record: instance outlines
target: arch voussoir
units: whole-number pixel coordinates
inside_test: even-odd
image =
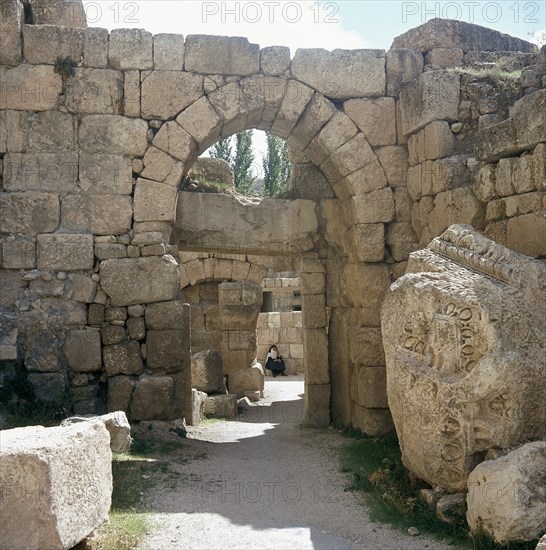
[[[304,112],[288,137],[287,141],[291,146],[303,151],[311,141],[322,129],[329,120],[333,117],[336,112],[336,108],[332,102],[327,99],[320,93],[314,92],[313,96],[309,102]]]
[[[168,154],[179,161],[181,161],[186,169],[190,166],[189,162],[195,157],[198,149],[198,142],[181,126],[174,121],[169,121],[164,123],[152,141],[153,145],[162,151]]]
[[[207,96],[212,107],[218,115],[221,121],[221,137],[224,138],[246,129],[248,116],[248,106],[238,80],[227,84],[217,89]]]
[[[283,139],[287,139],[299,120],[306,108],[314,93],[313,89],[295,80],[289,80],[285,92],[284,98],[271,128],[271,133]]]
[[[202,152],[220,138],[221,134],[222,120],[206,96],[203,96],[179,114],[176,121],[197,143],[197,149]]]

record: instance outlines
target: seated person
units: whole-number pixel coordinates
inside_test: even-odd
[[[270,348],[266,358],[266,363],[265,368],[271,371],[274,377],[280,374],[282,376],[288,376],[285,372],[285,365],[284,361],[281,356],[276,345],[272,345]]]

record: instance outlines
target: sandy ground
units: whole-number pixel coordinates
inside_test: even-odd
[[[152,529],[140,546],[140,550],[195,549],[397,549],[447,549],[447,544],[433,541],[422,536],[412,537],[383,525],[371,522],[355,494],[342,491],[348,483],[347,474],[339,473],[339,448],[347,443],[347,439],[332,431],[303,428],[303,377],[292,376],[267,380],[264,401],[234,421],[221,421],[190,428],[185,452],[194,456],[187,464],[176,464],[177,475],[172,476],[171,483],[150,495]]]

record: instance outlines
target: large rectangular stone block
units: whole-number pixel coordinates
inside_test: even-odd
[[[395,145],[397,140],[396,129],[395,106],[395,99],[384,97],[375,99],[353,99],[346,101],[343,105],[344,111],[362,131],[371,145],[376,146]]]
[[[357,326],[349,329],[349,338],[350,360],[355,364],[372,367],[380,367],[385,365],[385,359],[380,328],[361,327]]]
[[[380,223],[374,224],[355,224],[347,233],[348,246],[354,256],[358,261],[365,262],[378,262],[382,261],[385,255],[385,237],[384,224]]]
[[[330,408],[331,384],[306,384],[304,396],[305,412],[305,422],[308,426],[315,427],[327,427],[330,423]]]
[[[306,381],[310,384],[329,384],[330,380],[328,346],[328,337],[324,328],[318,329],[303,329],[303,357],[305,368],[305,375]]]
[[[260,68],[263,73],[269,75],[282,76],[290,67],[290,48],[283,46],[271,46],[260,49]]]
[[[385,91],[386,76],[385,69],[385,50],[349,50],[337,49],[332,52],[322,49],[298,49],[292,61],[291,66],[292,75],[297,79],[312,87],[327,97],[339,100],[343,100],[355,97],[374,97],[383,95]]]
[[[83,270],[92,269],[94,264],[93,239],[93,235],[59,234],[44,234],[37,237],[38,250],[37,263],[39,269],[63,271]]]
[[[397,222],[389,224],[386,237],[386,242],[389,248],[391,255],[395,261],[400,262],[406,261],[408,258],[410,253],[417,250],[419,241],[410,221],[404,222]]]
[[[221,395],[214,395],[207,397],[204,403],[204,414],[209,418],[235,418],[237,411],[237,395],[233,394],[225,394]]]
[[[13,307],[20,294],[22,291],[24,283],[19,272],[10,270],[0,270],[0,305],[10,306]],[[15,346],[15,344],[11,344],[9,345]],[[16,348],[15,350],[15,356],[16,354]]]
[[[28,146],[28,134],[24,129],[29,125],[28,116],[26,112],[11,110],[0,111],[0,153],[15,152],[22,152],[27,150]]]
[[[133,420],[173,420],[179,418],[184,415],[184,411],[180,409],[176,394],[176,386],[174,378],[170,376],[152,376],[143,378],[139,381],[135,390],[134,390],[130,413]]]
[[[184,36],[177,34],[172,34],[160,33],[153,36],[153,52],[154,68],[157,70],[182,71],[184,66],[184,55],[185,51],[184,42]]]
[[[84,68],[76,68],[74,76],[69,79],[65,85],[66,106],[69,111],[82,114],[107,114],[118,115],[122,113],[124,82],[123,72],[106,69]]]
[[[157,256],[140,258],[112,259],[101,262],[100,267],[101,287],[110,298],[113,306],[121,306],[169,301],[177,298],[179,282],[179,272],[178,265],[172,256],[166,255],[162,257]]]
[[[197,149],[197,143],[191,133],[181,126],[182,122],[178,123],[173,121],[169,121],[163,124],[153,141],[153,145],[159,149],[167,153],[178,160],[185,161],[192,158]],[[220,121],[219,117],[215,113],[207,99],[205,98],[196,102],[177,118],[179,122],[185,114],[195,106],[203,102],[207,103],[217,120]],[[206,122],[198,118],[192,122],[198,125],[207,126]],[[199,125],[196,121],[200,121]]]
[[[69,366],[76,372],[89,372],[100,371],[102,366],[100,333],[98,329],[87,328],[83,330],[71,330],[64,347],[64,352]]]
[[[2,244],[2,256],[3,267],[6,269],[32,269],[36,267],[36,246],[34,240],[20,239],[10,241],[4,241]]]
[[[514,103],[510,110],[510,116],[513,120],[517,131],[517,135],[518,147],[523,150],[532,149],[541,142],[546,141],[546,89],[541,89],[520,99]]]
[[[115,69],[124,70],[137,69],[144,70],[153,68],[153,38],[151,33],[141,29],[115,29],[110,33],[109,46],[109,62],[111,67]]]
[[[25,144],[20,152],[32,152],[63,153],[68,154],[69,151],[75,151],[77,148],[77,141],[76,128],[77,122],[76,117],[70,114],[56,111],[35,112],[28,122],[20,120],[21,129],[25,134]]]
[[[153,303],[147,306],[145,314],[146,325],[148,329],[160,330],[179,329],[189,322],[189,305],[185,304],[179,300],[172,300],[174,301]]]
[[[381,222],[386,223],[392,221],[394,217],[395,211],[394,199],[391,187],[387,187],[364,195],[358,195],[352,198],[351,201],[354,212],[354,218],[357,223],[368,224],[379,223]]]
[[[107,195],[68,195],[62,201],[61,212],[62,226],[68,230],[87,232],[97,235],[116,235],[125,233],[131,228],[132,213],[132,200],[130,196]]]
[[[322,273],[302,273],[301,278],[301,289],[302,293],[307,294],[323,294],[325,290],[325,275]]]
[[[154,70],[143,79],[141,89],[141,113],[143,118],[166,120],[175,116],[203,95],[203,76],[177,71],[166,71]]]
[[[123,114],[128,117],[140,118],[141,114],[141,72],[137,70],[124,71],[123,106]]]
[[[178,192],[176,187],[140,178],[139,178],[136,184],[134,202],[134,217],[136,222],[151,221],[174,221],[176,213],[177,196]]]
[[[82,153],[79,160],[79,187],[82,193],[87,194],[107,195],[111,194],[118,195],[131,195],[133,186],[132,173],[132,162],[130,158],[116,155],[102,154],[90,154]]]
[[[60,27],[83,28],[87,28],[86,14],[82,0],[31,0],[30,3],[32,8],[31,13],[34,25],[51,25]]]
[[[302,323],[304,328],[317,328],[326,326],[326,307],[324,294],[308,295],[303,294],[302,297]]]
[[[17,321],[14,314],[3,314],[3,322],[0,328],[0,361],[10,361],[17,360],[18,355],[17,344],[18,336],[19,332],[17,326]],[[57,369],[53,368],[48,370],[59,370],[57,365]],[[0,280],[3,285],[5,280]]]
[[[384,435],[394,431],[394,427],[391,415],[389,409],[366,408],[353,401],[351,409],[351,421],[352,425],[363,433],[371,436]]]
[[[385,171],[379,161],[375,160],[361,169],[347,176],[343,181],[352,195],[361,195],[373,192],[387,187],[388,183]]]
[[[405,86],[400,93],[402,122],[404,136],[412,133],[422,128],[432,121],[439,120],[456,121],[458,117],[460,84],[460,78],[458,74],[452,72],[436,70],[427,72],[420,75],[418,80]]]
[[[185,365],[185,358],[189,355],[188,350],[191,343],[184,338],[184,331],[180,330],[149,330],[147,334],[146,346],[147,348],[147,365],[155,372],[159,372],[168,374],[179,373],[183,371],[184,367],[191,368],[191,365]]]
[[[133,392],[136,385],[134,380],[127,376],[120,375],[118,376],[110,377],[108,381],[108,387],[107,408],[108,412],[124,411],[128,414]]]
[[[148,125],[143,120],[114,115],[89,115],[83,117],[79,131],[79,141],[82,151],[89,153],[97,153],[116,154],[131,157],[143,157],[148,145],[147,137]]]
[[[71,548],[89,535],[107,520],[111,502],[112,485],[110,436],[103,422],[83,422],[64,427],[52,427],[34,426],[2,431],[0,435],[0,486],[2,494],[2,522],[0,529],[3,547],[8,549],[29,548]]]
[[[108,65],[108,46],[109,34],[107,29],[95,27],[89,27],[84,30],[83,49],[83,64],[85,67],[104,68]]]
[[[80,28],[61,27],[52,25],[33,25],[23,25],[24,56],[27,63],[38,65],[44,64],[49,65],[54,65],[58,57],[65,58],[69,58],[78,63],[82,57],[83,49],[83,42],[84,30]]]
[[[21,38],[21,28],[23,17],[23,3],[19,0],[4,0],[0,5],[0,27],[1,31],[0,40],[0,65],[16,65],[20,62],[22,45]]]
[[[48,331],[41,329],[32,329],[27,331],[26,338],[25,366],[28,371],[33,372],[55,372],[59,371],[59,340],[55,335]],[[99,355],[100,353],[100,343],[99,345]]]
[[[211,36],[203,35],[191,35],[186,38],[185,49],[185,70],[203,74],[217,74],[247,76],[259,72],[260,50],[258,45],[249,43],[247,38],[239,37]]]
[[[66,396],[66,375],[62,373],[40,372],[32,372],[28,374],[28,381],[32,388],[36,400],[39,401],[53,403],[57,402]]]
[[[78,153],[67,153],[8,153],[4,159],[4,188],[9,191],[19,191],[34,190],[47,192],[68,193],[73,192],[77,184],[78,172]]]
[[[23,64],[12,68],[0,66],[0,110],[7,109],[37,111],[45,111],[54,109],[62,89],[62,80],[60,75],[55,73],[52,66],[36,66]]]
[[[343,278],[347,296],[356,307],[368,308],[378,311],[381,305],[383,298],[391,283],[391,278],[387,264],[347,264],[344,269]]]
[[[181,127],[199,144],[199,147],[202,151],[207,145],[212,145],[220,136],[222,128],[222,120],[214,108],[207,97],[203,97],[188,107],[184,112],[180,114],[176,120]]]
[[[496,161],[504,157],[509,157],[521,151],[517,142],[517,129],[512,119],[507,119],[499,123],[479,130],[476,136],[475,154],[477,159],[482,161],[489,162]]]
[[[546,209],[538,212],[524,215],[512,218],[508,221],[507,232],[507,246],[520,253],[535,257],[546,257]]]
[[[228,340],[228,344],[229,350],[237,351],[242,350],[254,350],[256,347],[256,331],[254,330],[247,331],[243,330],[232,330],[227,332]]]
[[[387,94],[393,96],[397,96],[402,85],[414,81],[423,71],[424,60],[422,54],[410,49],[389,49],[386,54],[386,66]]]
[[[29,235],[34,235],[38,233],[52,232],[56,230],[59,224],[59,200],[57,196],[49,193],[28,192],[26,193],[0,193],[0,233],[12,234],[15,233],[21,233]]]
[[[303,152],[303,154],[313,161],[315,164],[320,165],[327,157],[346,143],[357,134],[358,129],[349,117],[340,112],[336,112],[317,135],[310,142]]]
[[[334,115],[336,111],[334,104],[326,99],[320,93],[315,93],[309,102],[303,114],[292,131],[287,140],[289,144],[302,151],[316,135]]]
[[[457,48],[467,52],[531,52],[536,47],[528,41],[505,34],[498,31],[457,19],[447,19],[436,17],[429,20],[424,24],[414,28],[395,38],[393,42],[393,48],[408,48],[422,52],[427,52],[435,48],[453,49]]]
[[[109,377],[121,374],[128,375],[140,375],[144,370],[140,346],[138,342],[134,341],[129,341],[111,345],[108,345],[103,348],[103,357],[105,369]]]

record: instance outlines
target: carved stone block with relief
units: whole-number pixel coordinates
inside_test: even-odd
[[[391,286],[382,307],[382,332],[386,356],[388,401],[401,445],[404,463],[415,475],[431,484],[452,492],[465,491],[468,475],[491,448],[506,448],[528,440],[544,438],[546,428],[546,264],[516,253],[484,237],[468,225],[453,225],[425,249],[411,254],[406,273]]]

